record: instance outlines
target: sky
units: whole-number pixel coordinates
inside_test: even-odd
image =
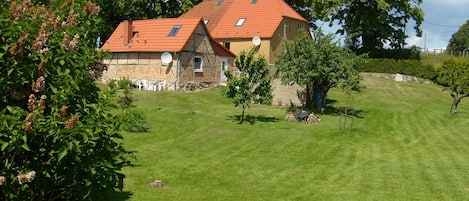
[[[423,4],[420,5],[425,14],[424,22],[421,26],[424,34],[424,37],[418,39],[414,37],[409,39],[408,43],[412,42],[416,45],[423,48],[426,47],[430,49],[441,48],[445,49],[447,47],[448,43],[452,36],[469,18],[469,0],[424,0]]]
[[[416,45],[421,48],[426,48],[430,51],[437,50],[446,49],[448,43],[452,36],[469,18],[469,0],[423,0],[423,2],[420,6],[424,13],[425,14],[424,21],[421,26],[423,33],[423,37],[416,37],[412,24],[410,24],[406,30],[409,37],[407,40],[408,46]],[[323,23],[322,27],[324,31],[330,33],[335,32],[336,28],[332,27],[328,27],[328,23]]]

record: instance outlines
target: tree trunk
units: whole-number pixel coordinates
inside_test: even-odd
[[[314,90],[312,84],[308,84],[306,85],[305,94],[305,104],[306,108],[311,109],[315,108],[314,107],[314,102],[315,104],[314,97]]]
[[[459,103],[460,103],[461,99],[465,96],[461,96],[458,94],[459,95],[454,95],[453,97],[453,101],[449,115],[451,116],[455,116],[457,112],[457,108]]]
[[[242,115],[241,116],[240,123],[241,125],[244,121],[245,117],[245,108],[246,108],[243,104],[242,106]]]

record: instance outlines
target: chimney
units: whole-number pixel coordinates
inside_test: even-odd
[[[124,23],[124,27],[123,34],[124,38],[123,45],[127,46],[128,45],[129,45],[131,38],[132,40],[133,34],[133,28],[132,21],[130,20],[126,20],[122,23]]]

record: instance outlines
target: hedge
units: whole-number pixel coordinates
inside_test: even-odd
[[[362,60],[364,61],[358,64],[358,70],[362,72],[385,73],[395,74],[397,73],[414,76],[425,79],[434,80],[437,75],[437,71],[431,65],[427,65],[422,63],[418,60],[406,60],[384,59],[377,59],[370,58]]]

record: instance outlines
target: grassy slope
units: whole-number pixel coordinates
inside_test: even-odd
[[[129,149],[137,151],[136,167],[125,168],[126,180],[125,191],[132,193],[129,200],[290,200],[463,200],[469,198],[469,136],[467,131],[469,119],[469,106],[462,102],[457,118],[448,118],[447,114],[451,103],[450,96],[434,85],[395,82],[376,78],[366,78],[368,90],[351,101],[336,91],[330,92],[329,98],[336,108],[350,103],[361,118],[354,118],[354,132],[346,134],[339,131],[339,117],[333,114],[320,116],[323,121],[317,125],[308,125],[284,121],[286,108],[254,106],[246,112],[254,119],[252,124],[236,124],[236,117],[241,111],[220,95],[219,89],[195,93],[176,93],[134,92],[135,104],[147,111],[152,127],[150,133],[125,134],[125,144]],[[162,180],[168,185],[161,189],[150,189],[146,184],[156,179]]]

